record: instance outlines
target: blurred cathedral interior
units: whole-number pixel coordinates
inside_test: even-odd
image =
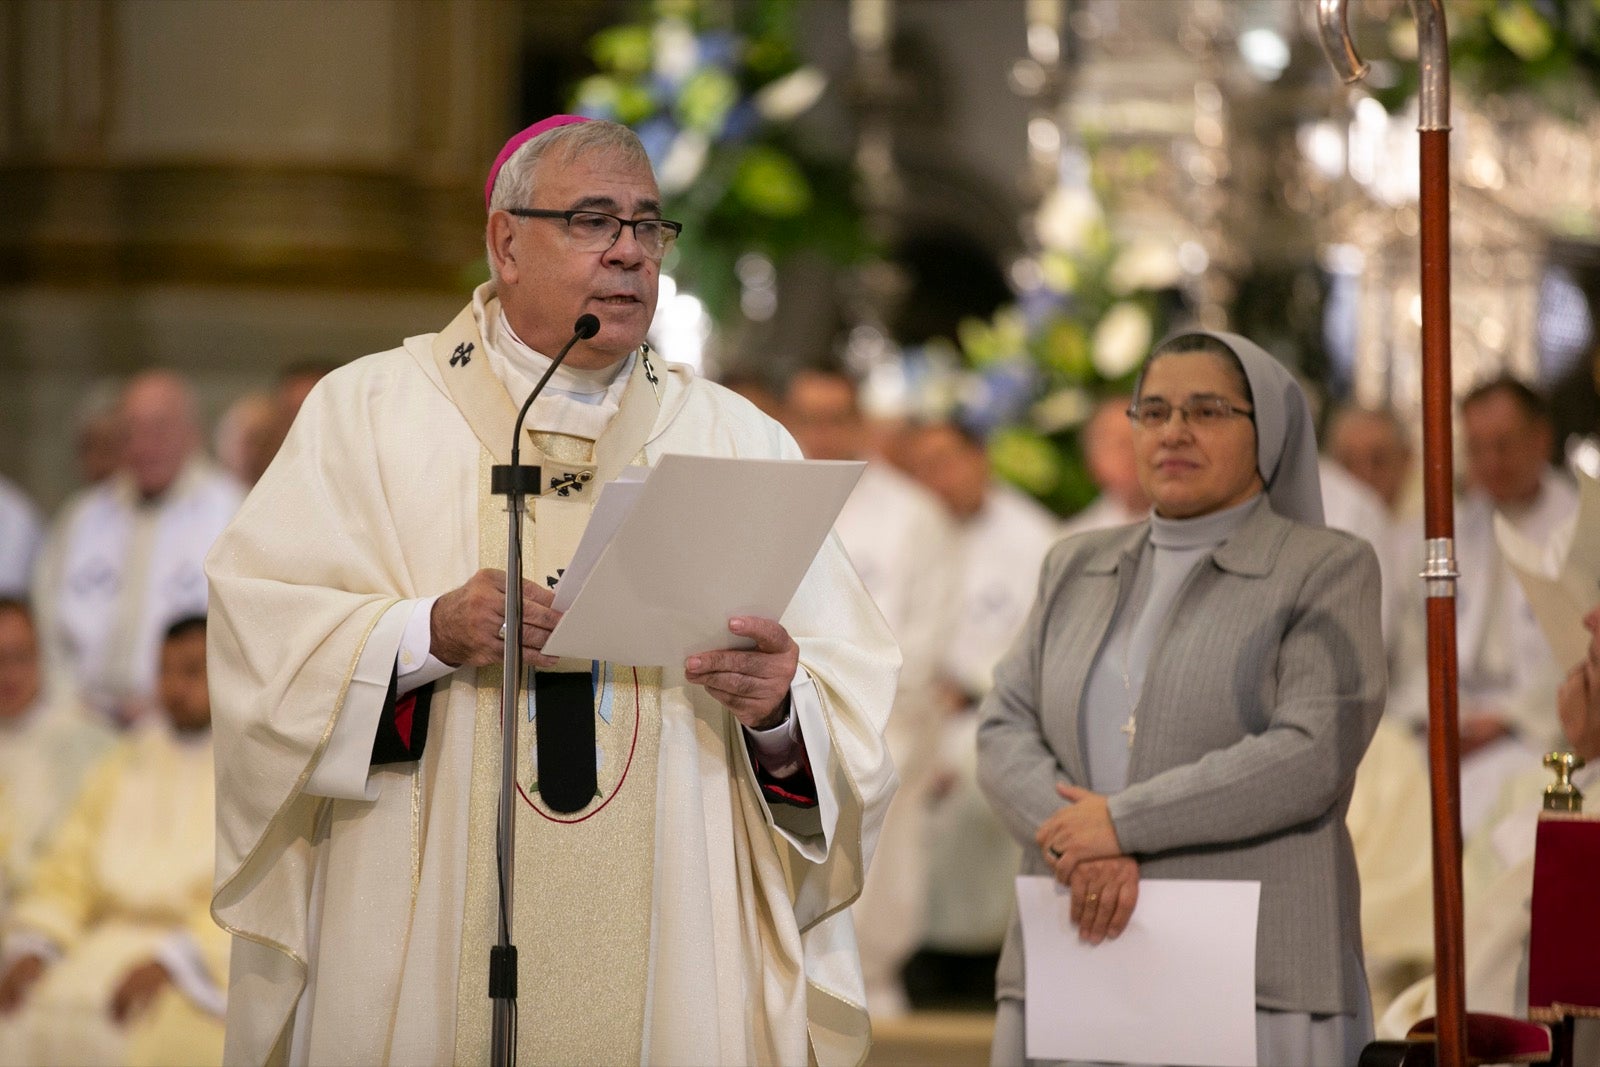
[[[1081,421],[1096,386],[1122,378],[1141,341],[1184,317],[1252,335],[1331,397],[1418,411],[1417,160],[1403,2],[1356,3],[1351,30],[1376,67],[1364,89],[1345,91],[1318,50],[1307,5],[1281,0],[827,0],[640,5],[612,0],[212,4],[201,0],[19,0],[0,11],[5,107],[0,110],[0,370],[0,469],[50,509],[76,485],[65,435],[87,391],[153,365],[192,375],[209,417],[299,360],[342,362],[436,327],[486,272],[474,189],[503,136],[542,115],[582,107],[642,121],[672,199],[695,207],[657,319],[657,349],[712,374],[751,369],[777,380],[800,365],[843,361],[886,407],[948,404],[950,392],[985,387],[959,374],[1004,362],[980,328],[1008,306],[1068,326],[1051,344],[1030,336],[1034,376],[1053,389],[1043,412],[1004,411],[1020,450]],[[1546,385],[1575,378],[1591,346],[1600,130],[1580,64],[1549,74],[1533,62],[1474,83],[1458,72],[1453,117],[1453,356],[1461,389],[1503,368]],[[1084,503],[1084,486],[1052,487],[1020,457],[1014,463],[1061,512]],[[651,64],[676,66],[664,100],[634,102]],[[730,43],[754,34],[782,55],[763,66]],[[753,96],[795,70],[779,95]]]
[[[571,112],[623,121],[637,130],[656,166],[667,216],[685,227],[665,263],[651,344],[663,356],[779,407],[797,373],[822,367],[849,375],[886,456],[913,469],[895,434],[927,420],[956,420],[983,442],[992,475],[1067,523],[1111,489],[1092,457],[1088,431],[1098,407],[1129,392],[1141,360],[1167,332],[1194,325],[1246,334],[1293,371],[1321,409],[1386,409],[1413,453],[1422,431],[1417,44],[1405,0],[1352,0],[1349,29],[1372,70],[1359,86],[1342,84],[1321,49],[1311,0],[9,0],[0,12],[0,472],[48,523],[98,473],[93,427],[130,379],[153,368],[175,372],[193,388],[208,450],[247,485],[272,457],[244,437],[245,397],[269,406],[297,381],[444,326],[487,275],[480,194],[489,162],[508,135],[551,113]],[[1600,479],[1600,14],[1590,0],[1451,0],[1450,339],[1455,397],[1507,375],[1546,397],[1552,429],[1546,463]],[[1006,915],[975,923],[959,894],[927,901],[926,928],[902,971],[911,1024],[889,1022],[871,1063],[986,1063],[994,962]],[[1427,971],[1427,945],[1373,984],[1392,996]],[[954,768],[928,773],[930,805],[956,788]],[[948,810],[926,832],[971,832]]]

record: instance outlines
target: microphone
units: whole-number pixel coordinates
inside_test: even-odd
[[[508,514],[505,617],[501,693],[501,766],[496,835],[499,935],[489,954],[489,995],[493,1003],[494,1063],[515,1061],[515,1008],[518,970],[516,946],[511,941],[511,889],[513,873],[519,681],[524,673],[520,637],[523,617],[521,540],[523,497],[538,494],[541,468],[520,466],[520,443],[523,426],[531,406],[576,342],[594,337],[602,325],[594,314],[583,314],[574,323],[572,338],[561,348],[520,409],[514,425],[510,464],[491,467],[491,493],[506,497]],[[549,705],[536,718],[541,794],[553,810],[564,812],[580,810],[596,792],[592,696],[588,674],[547,675],[536,671],[529,687],[538,705]],[[572,683],[581,679],[583,692]]]
[[[539,712],[534,721],[537,740],[539,792],[550,809],[564,814],[580,810],[592,800],[597,788],[593,755],[595,735],[592,686],[589,672],[557,673],[535,671],[531,685]],[[508,497],[507,588],[505,617],[508,633],[520,633],[522,617],[520,597],[522,568],[520,555],[522,498],[540,494],[541,467],[519,465],[523,425],[531,406],[575,344],[598,334],[601,325],[597,316],[585,313],[575,321],[572,338],[562,347],[523,404],[515,423],[510,465],[495,465],[491,471],[491,492]],[[507,639],[503,675],[502,722],[514,722],[516,683],[523,671],[519,642]],[[504,776],[516,758],[508,743],[502,754]],[[502,779],[502,805],[509,804],[509,779]],[[507,730],[504,738],[510,738],[514,731]]]
[[[593,338],[600,330],[600,321],[594,314],[586,313],[576,320],[573,327],[573,335],[553,359],[549,367],[540,378],[520,409],[514,428],[511,464],[514,472],[519,465],[521,435],[524,422],[533,402],[540,394],[555,371],[561,364],[571,349],[578,341]],[[537,493],[537,485],[530,490]]]

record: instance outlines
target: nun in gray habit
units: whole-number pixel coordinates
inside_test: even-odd
[[[1358,877],[1345,819],[1356,770],[1381,715],[1386,683],[1377,559],[1367,542],[1324,526],[1315,441],[1306,399],[1291,375],[1254,343],[1232,333],[1189,333],[1162,342],[1145,363],[1131,411],[1140,481],[1155,507],[1148,522],[1066,538],[1047,557],[1028,625],[996,670],[994,688],[982,706],[978,745],[979,783],[1011,834],[1024,845],[1021,874],[1053,876],[1072,889],[1072,919],[1092,943],[1120,933],[1136,910],[1139,881],[1154,878],[1258,880],[1261,884],[1256,980],[1258,1060],[1274,1066],[1354,1064],[1372,1029],[1361,954]],[[996,1065],[1024,1063],[1024,1012],[1051,1008],[1025,1002],[1021,928],[1013,921],[997,972]]]

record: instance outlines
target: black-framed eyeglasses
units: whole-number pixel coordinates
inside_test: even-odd
[[[1192,397],[1180,406],[1160,397],[1147,397],[1136,402],[1126,411],[1130,420],[1145,429],[1154,430],[1167,426],[1174,411],[1180,412],[1183,418],[1192,428],[1218,428],[1229,419],[1238,416],[1250,418],[1253,423],[1253,408],[1238,407],[1222,397],[1205,395]]]
[[[569,239],[576,250],[584,252],[603,252],[609,250],[619,238],[623,227],[631,227],[636,241],[645,255],[655,260],[662,259],[682,231],[682,223],[657,218],[627,219],[606,213],[584,209],[562,210],[523,208],[508,208],[508,212],[516,217],[558,219],[565,222]]]

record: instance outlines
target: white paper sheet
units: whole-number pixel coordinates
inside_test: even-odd
[[[1255,959],[1260,882],[1142,879],[1134,915],[1121,937],[1094,946],[1080,940],[1070,917],[1070,891],[1050,877],[1018,876],[1017,891],[1025,951],[1027,1057],[1136,1064],[1182,1064],[1197,1067],[1252,1067],[1256,1064]]]
[[[1564,670],[1585,658],[1590,637],[1582,624],[1582,617],[1600,601],[1600,482],[1580,472],[1578,476],[1580,496],[1578,513],[1546,544],[1534,543],[1498,514],[1494,518],[1496,539],[1551,646],[1557,665]]]
[[[624,469],[616,479],[602,487],[580,543],[554,590],[553,608],[563,612],[567,610],[592,571],[600,556],[636,503],[649,473],[649,467],[631,466]]]
[[[647,666],[680,667],[690,653],[752,645],[728,632],[727,621],[736,614],[780,619],[865,466],[861,462],[758,460],[668,454],[648,473],[632,506],[610,532],[592,520],[574,557],[591,556],[596,562],[576,592],[566,588],[576,569],[570,566],[556,590],[557,604],[570,597],[570,606],[544,647],[547,654]]]

